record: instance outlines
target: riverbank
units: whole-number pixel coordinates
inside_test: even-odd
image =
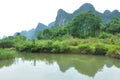
[[[16,50],[20,52],[24,52],[37,53],[63,53],[67,54],[71,53],[76,54],[80,54],[95,55],[102,55],[111,57],[118,58],[120,59],[120,45],[119,47],[120,43],[118,39],[118,42],[116,38],[116,40],[114,39],[115,40],[107,39],[98,39],[94,38],[82,39],[76,39],[70,38],[72,39],[60,40],[38,40],[27,41],[23,43],[16,47]]]
[[[116,35],[118,36],[114,36],[110,38],[101,39],[99,38],[91,38],[83,39],[73,38],[61,39],[53,40],[55,39],[49,40],[30,40],[18,41],[18,39],[16,43],[13,39],[12,45],[9,49],[8,45],[8,41],[6,44],[5,42],[4,40],[4,46],[2,41],[1,43],[0,56],[0,59],[8,59],[16,57],[16,56],[18,52],[26,54],[24,53],[51,53],[62,54],[60,53],[69,54],[76,54],[93,55],[100,55],[107,56],[120,59],[120,38],[119,40],[120,35]],[[7,47],[6,45],[7,43]],[[9,45],[10,47],[10,44]]]

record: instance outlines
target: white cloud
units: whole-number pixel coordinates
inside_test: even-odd
[[[95,6],[98,11],[102,12],[107,9],[112,10],[116,9],[120,10],[119,5],[119,1],[117,0],[108,0],[110,1],[104,0],[1,0],[0,3],[0,36],[7,35],[11,35],[16,32],[19,31],[24,30],[28,30],[36,27],[38,22],[40,22],[47,25],[49,23],[55,20],[55,18],[57,14],[57,10],[61,8],[70,13],[71,13],[75,10],[79,8],[82,4],[87,3],[85,2],[91,3]]]

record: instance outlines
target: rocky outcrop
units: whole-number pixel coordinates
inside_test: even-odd
[[[58,11],[58,12],[55,23],[55,26],[62,26],[66,24],[67,22],[71,21],[72,17],[72,15],[66,12],[62,9],[61,9],[59,10]]]

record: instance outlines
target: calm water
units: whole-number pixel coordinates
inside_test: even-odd
[[[0,80],[120,80],[120,60],[112,59],[100,56],[88,56],[78,55],[68,54],[70,55],[64,54],[27,54],[26,55],[22,55],[19,57],[13,60],[10,60],[0,61]]]

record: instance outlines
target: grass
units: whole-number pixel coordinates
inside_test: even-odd
[[[69,54],[70,53],[75,54],[79,54],[96,55],[101,55],[113,57],[118,58],[120,58],[120,41],[119,37],[113,36],[112,38],[108,39],[109,38],[103,39],[95,38],[79,39],[74,38],[62,40],[37,40],[33,42],[32,40],[28,41],[24,41],[24,43],[16,43],[19,44],[15,46],[16,50],[20,52],[41,53],[65,53]],[[16,57],[17,54],[16,51],[10,48],[5,48],[7,49],[0,49],[0,59],[8,59]],[[118,36],[120,36],[119,34]]]
[[[84,54],[99,55],[104,55],[111,56],[116,55],[120,57],[120,53],[119,55],[120,49],[120,45],[119,47],[120,43],[119,42],[120,40],[116,40],[119,38],[115,39],[114,37],[114,40],[108,39],[104,39],[92,38],[84,39],[80,39],[70,38],[72,39],[60,40],[36,40],[34,44],[32,41],[27,41],[22,44],[18,47],[17,46],[18,51],[23,52],[33,52],[42,53],[40,52],[45,53],[71,53]]]
[[[59,40],[35,40],[33,41],[34,40],[25,41],[21,43],[17,43],[16,47],[15,45],[16,50],[22,52],[43,53],[66,53],[81,54],[97,55],[102,55],[118,58],[120,58],[120,34],[115,34],[117,35],[114,35],[108,38],[109,37],[99,38],[100,37],[92,38],[91,37],[84,39],[72,38],[72,37],[67,39]],[[8,52],[6,51],[2,53]],[[6,53],[6,55],[8,54],[10,53]]]
[[[15,58],[16,54],[17,54],[14,50],[8,49],[0,49],[0,60],[7,59]]]

